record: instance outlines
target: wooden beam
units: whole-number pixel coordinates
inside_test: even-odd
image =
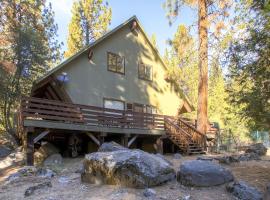
[[[48,134],[51,132],[49,130],[45,130],[47,131],[44,131],[34,138],[34,143],[38,142],[40,140]]]
[[[51,96],[52,96],[54,100],[61,100],[59,98],[50,85],[51,84],[49,84],[46,89],[47,89],[47,90]]]
[[[106,127],[102,127],[94,125],[86,125],[70,123],[58,122],[51,121],[47,120],[43,120],[25,119],[22,124],[26,127],[36,127],[52,129],[74,130],[86,131],[95,132],[106,132],[120,134],[129,134],[150,135],[156,136],[160,135],[164,135],[166,134],[164,130],[144,129],[126,128]]]
[[[99,146],[100,146],[100,142],[92,133],[88,132],[86,134]]]
[[[137,139],[138,135],[136,135],[132,138],[131,139],[130,141],[129,141],[127,146],[130,147],[135,140]]]
[[[122,146],[127,147],[128,147],[128,142],[129,134],[127,135],[123,135],[121,139],[121,142]]]
[[[25,133],[27,134],[27,141],[26,156],[26,165],[31,166],[35,165],[34,164],[34,142],[33,138],[34,134],[33,132],[29,132]]]
[[[160,136],[156,141],[155,147],[157,152],[158,153],[163,154],[163,140]]]

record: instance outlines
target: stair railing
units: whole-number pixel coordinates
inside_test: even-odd
[[[173,137],[177,139],[178,139],[179,143],[184,146],[188,149],[190,141],[191,142],[192,142],[191,137],[188,132],[187,132],[177,125],[177,120],[175,118],[169,117],[165,117],[164,119],[165,129],[169,137]],[[175,143],[177,144],[175,145],[180,145],[176,143],[174,139],[171,140]]]
[[[192,141],[198,144],[205,150],[206,150],[206,139],[207,139],[205,134],[202,133],[194,127],[180,118],[178,118],[178,125],[188,133],[191,137]]]

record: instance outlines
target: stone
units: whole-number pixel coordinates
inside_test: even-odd
[[[255,143],[257,144],[253,144],[248,147],[245,152],[246,153],[255,153],[259,155],[259,156],[263,156],[266,155],[267,151],[267,148],[261,143]]]
[[[46,182],[35,185],[30,187],[26,189],[24,196],[27,197],[33,194],[34,194],[35,191],[40,189],[49,188],[47,187],[52,187],[52,185],[50,181],[46,181]]]
[[[228,155],[220,157],[214,158],[220,162],[218,163],[225,164],[229,164],[239,162],[238,156],[236,155]]]
[[[53,154],[46,158],[44,162],[43,163],[44,167],[45,166],[59,165],[63,164],[63,160],[62,156],[58,153],[57,154]]]
[[[143,195],[146,197],[151,197],[156,196],[156,191],[155,190],[150,188],[146,188],[143,192]]]
[[[0,148],[0,158],[3,158],[7,156],[12,152],[11,148],[8,147],[4,145],[1,145]]]
[[[173,159],[181,159],[182,157],[183,156],[179,153],[175,153],[173,157]]]
[[[139,150],[130,150],[121,150],[110,152],[97,152],[86,155],[84,161],[84,167],[85,171],[81,175],[83,183],[84,182],[99,184],[107,184],[127,186],[127,187],[144,188],[161,184],[171,180],[175,177],[175,172],[172,166],[165,160],[153,154],[147,153],[143,151]]]
[[[265,189],[264,194],[264,198],[262,199],[266,200],[270,200],[270,183],[268,183]]]
[[[55,174],[52,170],[44,168],[39,168],[36,173],[36,177],[37,176],[45,178],[51,178],[55,176]]]
[[[234,155],[230,155],[219,157],[214,158],[219,161],[219,163],[225,164],[229,164],[238,162],[243,161],[260,160],[261,160],[260,156],[258,154],[254,153],[243,153],[245,154]]]
[[[254,153],[243,153],[245,154],[241,154],[238,156],[238,160],[241,161],[246,161],[257,160],[261,160],[260,156],[258,154]]]
[[[66,184],[70,182],[70,179],[66,176],[61,176],[58,180],[58,182],[62,184]]]
[[[43,144],[34,154],[34,161],[36,165],[41,165],[44,161],[47,158],[51,155],[59,153],[59,149],[57,148],[52,144],[47,142],[48,143]]]
[[[201,156],[197,157],[197,160],[208,161],[213,161],[214,159],[215,158],[204,156]]]
[[[12,182],[17,179],[23,177],[30,176],[34,176],[37,170],[34,166],[26,166],[20,169],[15,173],[14,173],[7,177],[5,181],[8,182]]]
[[[213,162],[207,161],[195,160],[191,160],[193,161],[185,161],[180,167],[180,169],[177,174],[177,181],[186,186],[206,187],[219,185],[232,181],[234,178],[231,172],[223,167]]]
[[[98,150],[98,152],[109,152],[121,150],[126,150],[128,149],[124,147],[117,143],[113,141],[111,142],[103,143]]]
[[[240,182],[233,182],[227,185],[226,187],[227,191],[231,193],[240,200],[260,200],[264,199],[261,197],[263,197],[262,193],[257,190],[257,189],[253,187],[248,185],[248,184],[243,181],[238,181]]]

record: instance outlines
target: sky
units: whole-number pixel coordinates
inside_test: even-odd
[[[134,15],[136,15],[143,27],[149,37],[153,34],[155,34],[157,39],[158,48],[161,54],[163,55],[165,49],[168,44],[167,43],[168,40],[173,38],[179,24],[192,25],[196,20],[196,12],[189,8],[183,8],[180,15],[170,27],[169,22],[166,16],[166,12],[162,6],[165,0],[107,0],[108,4],[112,9],[112,20],[108,30],[110,30],[122,23]],[[55,12],[55,20],[58,25],[59,42],[60,41],[64,43],[62,51],[66,50],[66,43],[68,32],[68,25],[71,18],[71,8],[74,0],[48,0],[52,3],[52,7]]]

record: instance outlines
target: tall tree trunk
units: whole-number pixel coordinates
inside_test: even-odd
[[[202,133],[206,133],[208,125],[208,115],[207,110],[208,104],[207,106],[208,96],[208,27],[207,6],[207,0],[198,0],[198,16],[199,42],[199,68],[200,72],[199,76],[198,95],[198,103],[197,116],[198,130],[202,132]]]

